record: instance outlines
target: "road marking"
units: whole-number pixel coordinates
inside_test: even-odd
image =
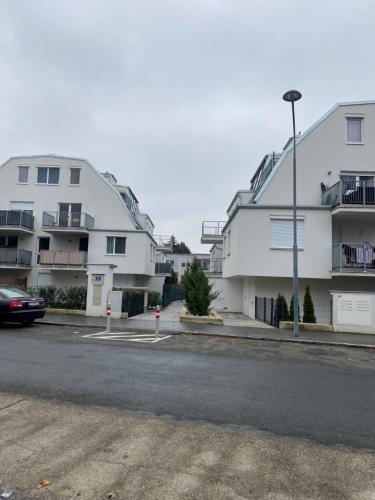
[[[102,340],[107,340],[131,342],[150,343],[155,343],[168,338],[172,336],[161,336],[157,337],[153,334],[148,333],[144,332],[113,332],[108,334],[105,331],[97,333],[84,335],[81,337]]]

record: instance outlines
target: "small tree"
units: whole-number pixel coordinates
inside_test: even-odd
[[[212,292],[213,285],[208,280],[207,276],[205,275],[201,266],[197,261],[194,261],[186,270],[182,278],[182,282],[184,287],[185,297],[185,302],[188,310],[192,315],[199,316],[206,316],[209,314],[210,304],[220,294],[217,292]]]
[[[306,323],[316,323],[316,319],[315,315],[313,302],[311,297],[309,285],[307,285],[305,291],[303,306],[303,322]]]
[[[292,295],[290,303],[289,312],[289,319],[290,321],[294,321],[294,295]],[[300,308],[298,303],[298,320],[300,323]]]
[[[276,322],[278,327],[280,321],[285,321],[289,319],[289,314],[288,309],[287,302],[283,294],[279,293],[276,302]]]
[[[180,242],[174,239],[173,242],[173,253],[182,254],[191,254],[191,252],[189,248],[186,244],[186,243],[182,241]]]

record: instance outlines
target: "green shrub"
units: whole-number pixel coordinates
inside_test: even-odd
[[[34,288],[28,290],[29,293],[34,296],[39,296],[43,298],[47,307],[61,309],[65,309],[86,310],[87,287],[62,287],[60,288],[53,286],[44,287]]]
[[[195,259],[192,264],[188,267],[183,276],[182,279],[185,295],[185,302],[188,310],[192,315],[203,316],[208,316],[211,302],[220,294],[217,292],[212,292],[213,285],[208,280],[207,276],[205,275],[201,266]]]
[[[294,321],[294,295],[292,295],[290,303],[289,312],[289,319],[290,321]],[[298,320],[300,323],[300,307],[298,302]]]
[[[158,305],[161,306],[161,296],[159,292],[157,291],[149,291],[148,296],[148,307],[150,308],[154,308]]]
[[[287,302],[284,295],[280,293],[279,293],[277,298],[276,301],[276,323],[278,327],[280,321],[287,321],[289,318],[289,314],[288,309]]]
[[[303,306],[303,322],[306,323],[316,323],[316,319],[315,315],[313,302],[311,297],[309,285],[307,285],[305,291]]]

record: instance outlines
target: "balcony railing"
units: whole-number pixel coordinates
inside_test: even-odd
[[[210,262],[209,272],[215,274],[222,274],[223,268],[223,258],[212,258]]]
[[[173,239],[171,235],[153,235],[154,240],[156,241],[158,250],[167,250],[172,251],[173,249]]]
[[[39,254],[39,265],[43,266],[60,267],[85,267],[87,264],[87,252],[81,251],[63,251],[41,250]]]
[[[21,249],[17,249],[1,248],[0,251],[0,265],[4,266],[17,267],[30,267],[32,259],[32,252],[25,250]]]
[[[334,207],[338,205],[356,205],[371,206],[375,205],[375,185],[374,181],[366,180],[341,180],[329,188],[323,193],[322,204]]]
[[[172,271],[172,267],[171,263],[162,263],[156,262],[155,265],[155,274],[166,275],[170,275]]]
[[[375,272],[375,244],[363,243],[341,243],[333,246],[333,270],[357,272]]]
[[[0,210],[0,227],[19,228],[27,229],[32,231],[34,227],[34,218],[33,214],[29,211],[15,210]]]
[[[94,227],[94,223],[95,219],[91,216],[86,213],[80,212],[58,212],[44,211],[42,217],[42,226],[46,228],[69,229],[79,229],[92,230]]]
[[[202,228],[201,243],[220,243],[223,239],[222,231],[227,221],[204,221],[202,224]]]

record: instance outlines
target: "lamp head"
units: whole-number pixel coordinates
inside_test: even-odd
[[[287,102],[293,102],[297,101],[301,99],[302,95],[298,90],[293,89],[288,91],[283,95],[283,100]]]

